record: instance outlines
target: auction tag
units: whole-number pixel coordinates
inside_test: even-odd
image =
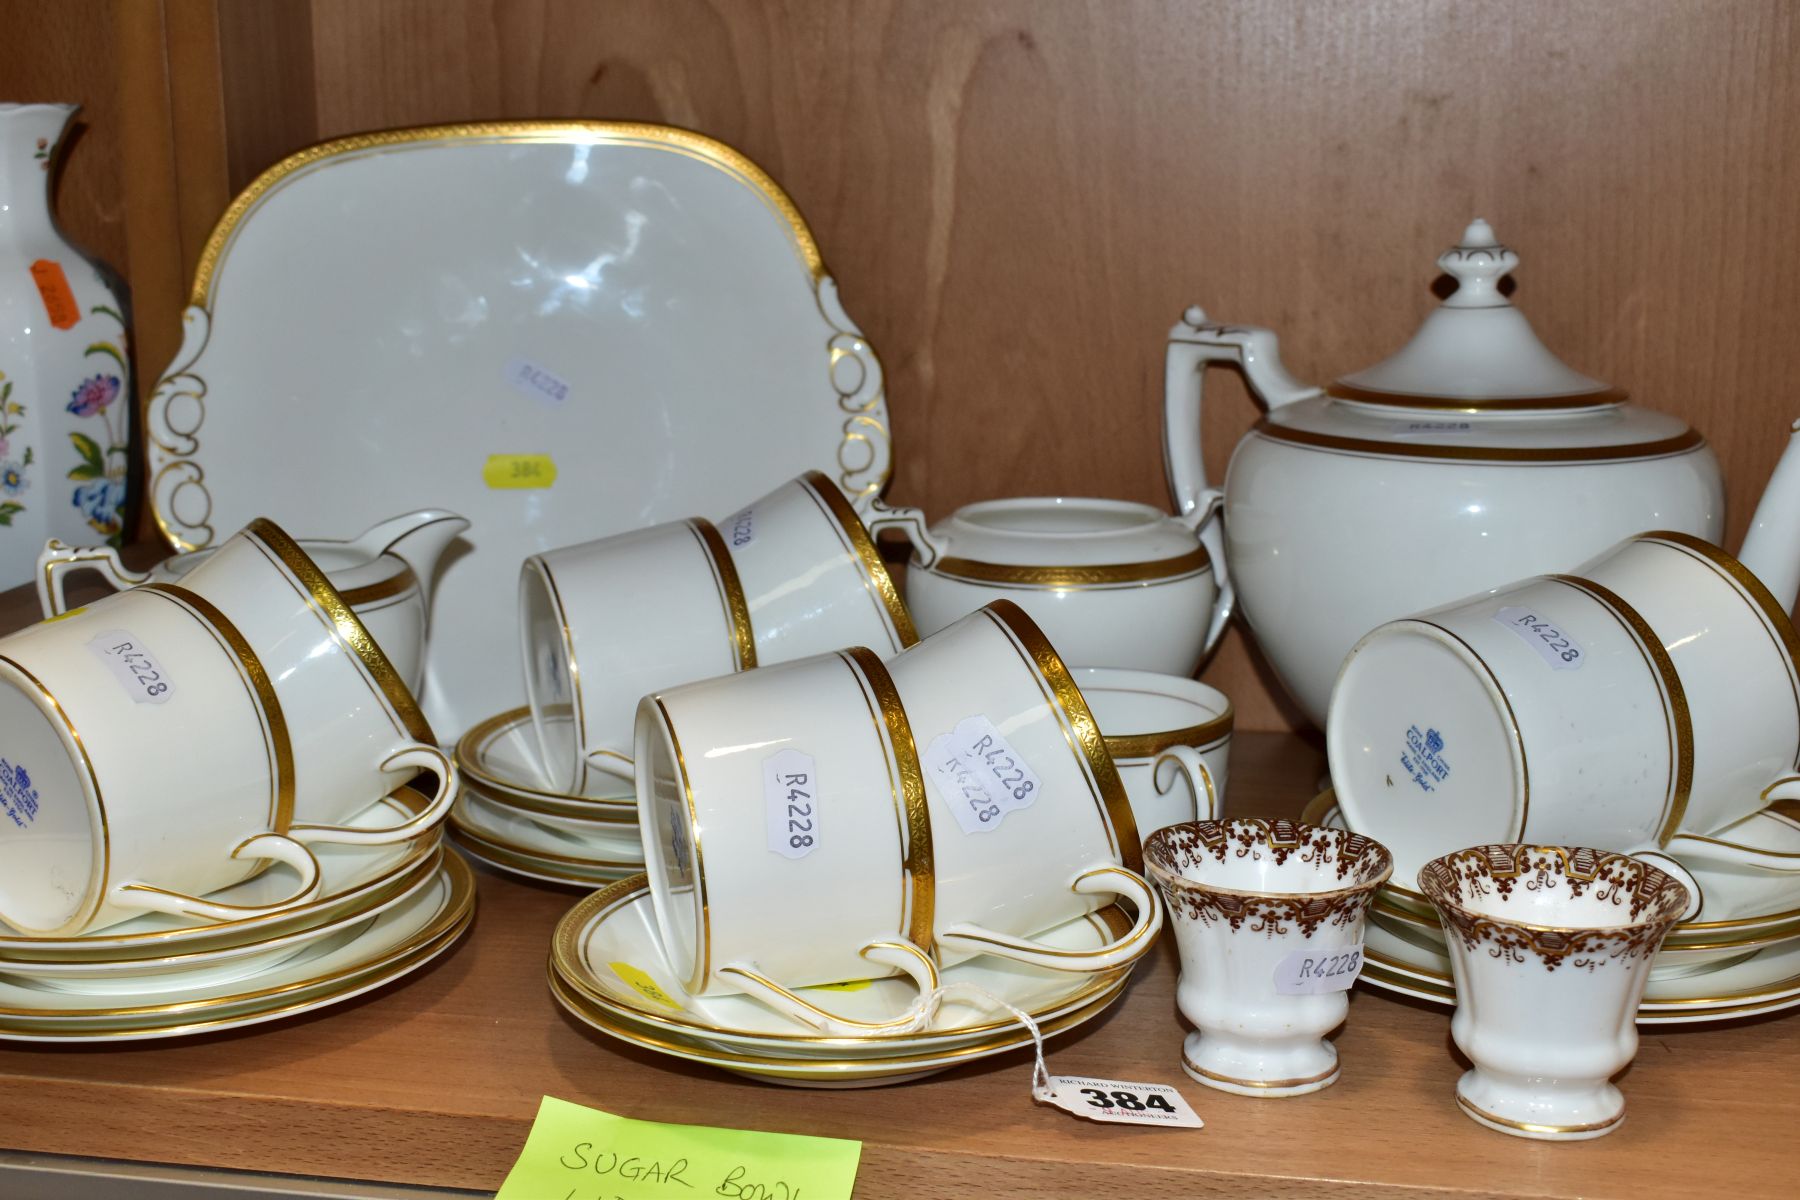
[[[749,506],[733,514],[719,527],[730,547],[734,549],[740,549],[751,544],[755,535],[755,506]]]
[[[768,849],[790,859],[804,858],[816,848],[820,838],[815,759],[793,748],[786,748],[764,759],[762,764]]]
[[[80,311],[61,264],[53,260],[39,259],[31,264],[29,269],[53,327],[60,330],[70,329],[80,321]]]
[[[496,1200],[653,1200],[680,1195],[762,1200],[850,1200],[860,1158],[861,1141],[632,1120],[545,1096],[521,1154],[496,1195]]]
[[[131,632],[115,629],[101,632],[89,640],[87,645],[91,653],[108,667],[136,703],[161,705],[173,697],[172,681],[151,652]]]
[[[1494,613],[1491,619],[1507,628],[1534,650],[1548,665],[1557,670],[1578,670],[1584,661],[1583,649],[1559,626],[1538,610],[1517,606],[1504,606]]]
[[[926,751],[926,764],[930,769],[941,801],[948,807],[966,835],[995,830],[1009,812],[1031,806],[1041,789],[1041,780],[984,714],[964,718],[953,730],[934,739]]]
[[[1294,951],[1281,960],[1274,972],[1275,991],[1283,995],[1306,995],[1347,990],[1353,985],[1360,973],[1363,961],[1363,945],[1357,945]]]
[[[1073,1076],[1049,1076],[1049,1093],[1037,1092],[1041,1101],[1096,1122],[1163,1126],[1173,1128],[1202,1128],[1204,1124],[1182,1095],[1171,1086]]]
[[[557,477],[557,469],[551,456],[546,454],[496,454],[488,456],[483,469],[483,480],[489,488],[499,490],[543,489],[552,487]]]
[[[560,406],[569,399],[570,385],[553,373],[539,365],[521,358],[513,358],[507,362],[504,372],[505,380],[524,395]]]

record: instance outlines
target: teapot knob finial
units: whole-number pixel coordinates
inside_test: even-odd
[[[1504,307],[1510,303],[1498,290],[1499,282],[1518,265],[1518,256],[1510,249],[1500,244],[1488,222],[1478,216],[1466,229],[1459,244],[1438,257],[1437,266],[1458,281],[1458,289],[1442,303],[1447,308]]]

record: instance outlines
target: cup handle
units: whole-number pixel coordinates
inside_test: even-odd
[[[385,828],[367,829],[339,826],[295,824],[287,831],[295,840],[309,844],[324,843],[362,845],[385,845],[410,840],[427,832],[439,825],[456,799],[460,789],[460,774],[453,761],[439,748],[421,743],[410,743],[392,754],[379,765],[383,772],[413,771],[413,775],[428,774],[436,779],[436,790],[431,802],[423,811],[400,824]]]
[[[1179,745],[1166,748],[1153,763],[1153,782],[1158,795],[1166,795],[1174,787],[1177,775],[1185,775],[1196,799],[1196,815],[1191,819],[1204,821],[1220,819],[1221,803],[1212,775],[1198,752],[1192,747]],[[1199,803],[1201,797],[1205,798],[1204,808]]]
[[[126,568],[115,550],[111,546],[88,547],[72,547],[56,539],[49,539],[39,557],[36,585],[41,611],[46,619],[61,615],[68,610],[64,589],[67,575],[82,570],[91,570],[99,574],[116,590],[123,590],[146,583],[150,575],[135,573]]]
[[[585,753],[583,760],[585,768],[581,785],[586,787],[588,771],[635,783],[635,764],[631,757],[618,751],[607,749],[596,749]]]
[[[923,1026],[935,1012],[940,998],[940,982],[935,962],[912,942],[893,940],[875,940],[862,947],[860,955],[871,962],[894,967],[912,978],[921,991],[919,997],[901,1016],[885,1022],[863,1022],[833,1014],[769,979],[750,963],[733,963],[718,968],[716,973],[743,987],[746,993],[781,1014],[831,1036],[863,1036],[873,1034],[911,1032]]]
[[[986,953],[1054,970],[1093,972],[1133,963],[1152,947],[1163,923],[1163,910],[1160,899],[1140,875],[1126,868],[1108,864],[1083,871],[1069,884],[1072,891],[1082,894],[1114,894],[1131,901],[1137,909],[1137,918],[1130,930],[1116,941],[1091,951],[1074,951],[1046,946],[1034,941],[989,930],[969,923],[956,923],[936,935],[940,945],[973,953]]]
[[[240,844],[231,852],[231,858],[254,857],[273,859],[294,868],[301,876],[300,886],[290,897],[264,905],[233,905],[214,902],[140,882],[130,882],[118,885],[110,901],[118,906],[192,917],[220,920],[230,920],[271,913],[306,903],[316,896],[321,886],[319,863],[309,849],[294,839],[280,834],[265,833],[253,836]]]

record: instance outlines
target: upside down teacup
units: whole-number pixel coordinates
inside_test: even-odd
[[[1464,1113],[1482,1125],[1515,1136],[1551,1140],[1576,1140],[1602,1136],[1624,1119],[1624,1097],[1609,1080],[1631,1062],[1637,1047],[1636,1014],[1659,947],[1690,901],[1680,881],[1631,857],[1586,848],[1509,844],[1464,849],[1425,864],[1418,881],[1443,921],[1458,998],[1451,1035],[1474,1065],[1456,1083],[1457,1100]]]
[[[422,510],[381,522],[352,540],[302,540],[298,546],[325,574],[342,599],[352,609],[410,689],[417,695],[423,682],[430,594],[439,559],[456,537],[470,526],[466,519],[441,510]],[[142,573],[130,571],[111,547],[74,547],[52,540],[38,559],[37,588],[42,614],[47,618],[67,611],[66,586],[69,575],[92,570],[117,590],[153,582],[181,584],[192,571],[214,555],[214,549],[202,549],[176,554]]]
[[[991,603],[897,655],[887,663],[914,735],[928,795],[935,885],[934,941],[942,963],[986,953],[1060,970],[1095,971],[1134,961],[1150,948],[1164,918],[1155,892],[1142,877],[1142,850],[1129,799],[1081,690],[1045,635],[1018,606],[1004,600]],[[1033,936],[1123,898],[1138,911],[1132,928],[1109,944],[1078,954],[1041,945]]]
[[[669,963],[692,995],[744,993],[799,1022],[836,1034],[857,1035],[907,1027],[935,1003],[939,977],[931,954],[933,889],[932,844],[911,733],[890,676],[872,651],[856,648],[662,690],[641,699],[634,751],[642,839],[656,920]],[[919,988],[919,1002],[897,1020],[874,1026],[837,1016],[793,989],[897,973],[909,975]]]
[[[1658,865],[1683,877],[1697,909],[1701,893],[1667,852],[1679,834],[1721,829],[1762,807],[1765,788],[1791,770],[1800,746],[1800,670],[1785,646],[1794,643],[1791,626],[1754,578],[1716,547],[1678,534],[1647,534],[1630,540],[1571,575],[1535,577],[1380,627],[1362,638],[1340,671],[1326,732],[1332,775],[1349,826],[1390,842],[1403,874],[1456,846],[1521,841],[1589,845],[1654,856]]]
[[[531,711],[551,784],[578,795],[628,785],[633,776],[631,749],[638,700],[654,690],[855,645],[892,653],[917,640],[910,619],[864,525],[836,485],[816,471],[783,485],[717,524],[700,518],[673,522],[532,556],[525,561],[520,582],[521,639]]]
[[[1285,1097],[1315,1092],[1336,1082],[1340,1072],[1337,1049],[1324,1037],[1348,1015],[1348,989],[1360,971],[1362,932],[1368,907],[1392,870],[1392,858],[1381,844],[1359,834],[1285,820],[1237,819],[1180,824],[1155,831],[1144,847],[1148,867],[1167,904],[1182,960],[1176,999],[1181,1012],[1197,1028],[1183,1041],[1182,1070],[1205,1086],[1253,1097]]]

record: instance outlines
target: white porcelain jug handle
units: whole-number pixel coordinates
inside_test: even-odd
[[[82,570],[91,570],[99,574],[115,589],[122,590],[143,584],[150,575],[135,573],[126,568],[115,550],[109,546],[87,547],[72,547],[56,539],[50,539],[39,557],[36,584],[41,610],[45,618],[62,615],[68,608],[64,590],[66,575]]]
[[[1218,794],[1213,777],[1197,750],[1192,747],[1179,745],[1166,748],[1153,763],[1153,782],[1158,795],[1166,795],[1173,788],[1178,777],[1185,774],[1196,801],[1196,812],[1189,820],[1211,821],[1219,819],[1221,812],[1221,798]],[[1150,831],[1143,831],[1146,838]]]
[[[437,747],[419,743],[410,743],[387,757],[379,766],[386,773],[408,772],[408,779],[423,774],[435,777],[436,791],[425,809],[402,823],[390,827],[369,829],[338,826],[296,824],[289,827],[289,834],[299,841],[310,844],[386,845],[410,840],[438,827],[456,800],[460,787],[460,775],[452,759]]]
[[[939,998],[940,983],[935,962],[917,946],[902,940],[875,940],[862,947],[860,955],[870,961],[895,968],[912,978],[919,988],[919,996],[900,1017],[881,1022],[858,1021],[829,1012],[768,978],[752,964],[736,963],[717,968],[717,974],[729,978],[752,997],[785,1016],[833,1036],[853,1037],[881,1033],[906,1033],[923,1027],[935,1012]]]
[[[863,520],[872,538],[883,529],[893,529],[901,532],[913,547],[921,566],[930,567],[943,554],[944,546],[932,536],[924,512],[915,507],[889,505],[878,496],[871,496],[867,502]]]
[[[264,833],[249,838],[232,851],[231,858],[270,858],[288,865],[300,875],[300,883],[290,896],[264,905],[236,905],[213,902],[139,882],[124,883],[115,889],[110,902],[118,906],[216,920],[230,920],[276,912],[308,902],[316,896],[321,886],[321,874],[317,859],[305,846],[282,834]]]
[[[1210,322],[1202,308],[1193,305],[1171,329],[1166,354],[1164,432],[1165,466],[1177,513],[1184,516],[1204,506],[1208,486],[1201,448],[1201,406],[1204,368],[1213,362],[1241,367],[1255,397],[1269,410],[1319,395],[1321,390],[1294,379],[1280,363],[1277,334],[1266,328]]]
[[[988,954],[1054,970],[1092,972],[1130,964],[1150,950],[1163,924],[1163,911],[1159,897],[1137,872],[1111,864],[1082,870],[1070,883],[1071,890],[1083,894],[1115,894],[1130,901],[1138,911],[1132,929],[1113,943],[1088,951],[1067,950],[965,923],[953,924],[937,934],[937,943],[948,948]]]

